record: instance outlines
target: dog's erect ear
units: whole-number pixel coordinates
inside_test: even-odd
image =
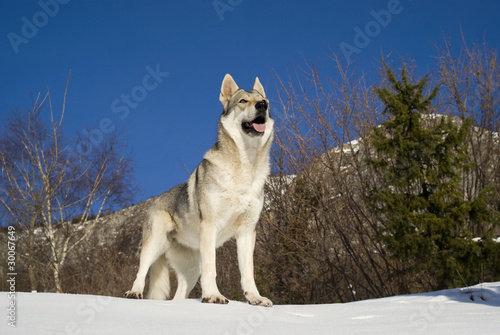
[[[254,85],[253,90],[255,90],[260,93],[263,97],[266,97],[264,90],[264,89],[258,78],[259,77],[256,77]]]
[[[224,105],[232,96],[239,88],[238,86],[230,74],[226,74],[223,80],[221,88],[220,98],[219,98],[222,104]]]

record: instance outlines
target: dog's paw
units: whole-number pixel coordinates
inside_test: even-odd
[[[143,299],[143,294],[140,292],[127,291],[124,295],[125,298],[134,299]]]
[[[272,301],[265,297],[263,297],[259,295],[253,294],[247,294],[249,293],[245,294],[245,297],[249,303],[249,304],[259,306],[270,307],[274,306],[273,305]]]
[[[223,296],[219,294],[220,295],[210,295],[202,298],[202,303],[206,303],[223,304],[228,304],[229,302],[229,300]]]

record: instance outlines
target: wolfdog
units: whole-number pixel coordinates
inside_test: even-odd
[[[218,123],[216,143],[204,156],[202,161],[190,176],[187,182],[176,186],[154,199],[148,211],[149,218],[143,227],[143,242],[138,273],[131,290],[125,293],[125,297],[142,299],[146,276],[151,266],[148,299],[166,299],[170,294],[169,266],[174,269],[178,280],[178,286],[173,299],[186,299],[201,275],[202,302],[224,304],[230,302],[220,292],[216,283],[216,248],[232,237],[236,238],[238,263],[241,276],[241,285],[246,299],[251,305],[272,306],[272,302],[259,294],[254,278],[253,256],[256,237],[256,225],[263,207],[264,185],[270,172],[269,154],[274,134],[273,127],[274,121],[270,116],[269,103],[258,77],[251,92],[239,88],[229,73],[223,79],[220,96],[223,112]]]

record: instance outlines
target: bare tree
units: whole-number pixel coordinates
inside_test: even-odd
[[[468,117],[472,118],[476,124],[471,128],[467,143],[469,155],[468,159],[471,167],[470,172],[464,176],[463,181],[464,194],[467,200],[472,200],[478,197],[481,192],[490,192],[497,193],[496,199],[500,191],[500,140],[499,136],[500,126],[500,70],[497,58],[497,51],[493,49],[484,41],[480,44],[474,44],[470,47],[462,36],[461,46],[455,56],[450,41],[445,38],[442,47],[437,48],[438,53],[437,60],[439,72],[439,80],[443,83],[440,96],[443,113],[457,115],[462,119]],[[488,227],[468,227],[478,236]],[[498,212],[498,207],[492,203],[490,209]]]
[[[276,269],[277,279],[268,283],[269,290],[277,292],[283,302],[304,303],[311,302],[322,303],[334,301],[349,301],[397,293],[398,289],[393,280],[398,266],[390,261],[383,247],[373,238],[377,232],[377,220],[365,207],[362,199],[367,181],[377,178],[363,161],[372,153],[365,137],[380,121],[380,106],[375,94],[363,74],[345,65],[333,54],[331,59],[336,73],[335,79],[322,77],[312,65],[297,71],[285,81],[277,76],[279,100],[275,116],[280,127],[276,134],[274,158],[274,176],[268,184],[267,205],[263,215],[262,233],[258,234],[260,248],[265,249],[263,259],[267,261],[265,269]]]
[[[111,135],[104,139],[100,145],[87,152],[71,150],[72,146],[63,135],[63,120],[65,113],[66,91],[60,116],[55,118],[49,92],[41,102],[38,95],[32,110],[28,112],[17,110],[11,114],[1,136],[0,143],[0,183],[1,203],[11,222],[26,230],[28,237],[27,265],[32,289],[36,289],[37,283],[35,267],[46,262],[52,272],[53,284],[57,292],[63,291],[60,275],[68,256],[83,241],[91,236],[99,218],[105,210],[130,202],[131,188],[131,162],[122,149],[120,139],[115,135]],[[49,123],[44,123],[42,108],[47,100],[50,111]],[[79,138],[79,145],[90,145],[89,139]],[[45,258],[41,260],[39,256],[35,257],[35,251],[43,253]]]
[[[285,79],[276,75],[279,100],[274,105],[277,128],[273,156],[273,176],[267,186],[266,208],[262,215],[258,240],[256,268],[263,280],[261,290],[271,292],[270,296],[280,303],[318,303],[336,301],[349,301],[398,294],[428,291],[432,288],[433,274],[424,270],[409,274],[404,270],[409,266],[393,258],[379,238],[384,220],[366,206],[365,200],[369,195],[370,186],[384,183],[383,176],[366,163],[368,159],[375,158],[376,152],[369,140],[371,132],[384,120],[381,103],[372,87],[387,85],[384,78],[368,82],[363,73],[345,64],[333,53],[331,58],[335,74],[332,78],[320,73],[312,64],[297,70]],[[465,199],[472,201],[482,192],[490,191],[490,213],[498,213],[499,168],[500,164],[498,132],[499,121],[498,84],[498,70],[495,53],[486,48],[463,49],[460,62],[445,49],[438,59],[439,71],[435,74],[438,82],[443,82],[438,103],[428,112],[465,117],[474,116],[476,124],[467,142],[472,170],[463,174],[463,190]],[[496,223],[486,218],[481,226],[471,219],[468,227],[480,235]],[[414,69],[410,61],[401,60],[407,68]],[[411,69],[410,80],[415,75]],[[461,68],[467,62],[468,69]],[[489,280],[493,270],[488,272]]]

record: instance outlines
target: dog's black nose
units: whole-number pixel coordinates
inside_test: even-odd
[[[263,112],[267,110],[267,103],[264,99],[263,101],[260,101],[256,103],[255,107],[259,112]]]

